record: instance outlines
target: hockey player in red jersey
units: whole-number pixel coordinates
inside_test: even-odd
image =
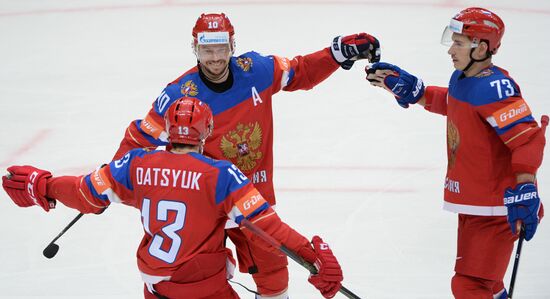
[[[212,114],[208,106],[195,98],[180,98],[169,107],[166,114],[166,129],[171,150],[155,150],[133,149],[119,159],[84,176],[72,176],[52,177],[50,172],[30,166],[12,166],[8,168],[9,175],[2,177],[2,184],[6,192],[19,207],[38,205],[47,211],[55,206],[55,199],[83,213],[100,213],[113,202],[122,203],[140,209],[145,234],[137,250],[138,267],[145,283],[144,297],[148,299],[164,298],[181,299],[222,299],[239,298],[228,283],[226,264],[228,252],[224,245],[224,228],[227,218],[239,224],[246,218],[307,261],[317,266],[320,274],[311,276],[308,280],[327,298],[332,298],[340,288],[343,277],[340,266],[326,243],[318,236],[313,237],[312,243],[281,221],[260,193],[240,170],[230,162],[212,159],[202,155],[205,139],[211,134],[213,127]],[[269,251],[278,250],[253,235],[247,228],[239,227],[248,241]]]
[[[424,87],[422,80],[389,63],[376,63],[367,69],[367,78],[373,85],[387,89],[394,95],[399,105],[405,108],[412,104],[419,103],[428,111],[447,116],[447,145],[448,163],[444,194],[444,209],[458,213],[458,235],[455,274],[452,280],[452,292],[456,298],[507,298],[503,280],[521,225],[524,229],[525,241],[533,238],[543,213],[535,177],[536,173],[542,162],[545,143],[544,130],[546,125],[543,120],[542,128],[538,126],[517,84],[506,71],[492,64],[492,57],[500,47],[505,28],[502,19],[489,10],[474,7],[465,9],[453,17],[443,33],[442,43],[450,46],[449,52],[455,68],[447,88],[434,86]]]
[[[336,37],[328,47],[314,53],[289,59],[273,55],[265,56],[251,51],[235,57],[234,28],[229,19],[223,14],[201,14],[192,30],[193,42],[193,51],[199,63],[167,86],[153,104],[151,110],[143,119],[132,122],[126,132],[114,159],[119,159],[128,151],[135,148],[146,148],[153,149],[167,143],[167,134],[163,126],[163,117],[171,103],[182,96],[199,98],[210,106],[217,127],[203,149],[205,154],[216,159],[229,160],[242,170],[271,206],[276,204],[273,182],[273,134],[272,95],[282,90],[289,91],[310,89],[324,80],[339,68],[349,69],[357,59],[368,58],[372,63],[380,59],[380,46],[378,40],[369,34],[363,33]],[[288,282],[287,258],[283,255],[268,252],[248,242],[239,229],[228,229],[227,233],[232,242],[236,245],[240,271],[252,274],[261,298],[286,299]]]

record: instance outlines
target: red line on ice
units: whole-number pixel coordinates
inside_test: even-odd
[[[2,167],[10,165],[17,159],[36,146],[36,144],[42,142],[51,133],[51,129],[43,129],[35,133],[36,134],[32,138],[15,150],[3,161],[0,164]]]
[[[284,187],[280,188],[275,188],[275,192],[295,192],[300,193],[321,192],[348,193],[410,193],[417,191],[413,189],[401,188],[385,188],[381,187],[363,188],[342,188],[338,187],[334,188],[314,188],[316,187],[308,188],[287,188]]]
[[[185,3],[172,0],[163,0],[159,2],[150,4],[118,5],[90,6],[85,7],[42,9],[5,12],[0,12],[0,17],[26,16],[65,13],[75,13],[122,10],[175,7],[218,6],[244,6],[249,5],[264,6],[283,5],[287,6],[292,5],[352,5],[379,6],[396,6],[419,7],[459,8],[464,8],[466,4],[459,1],[450,0],[442,3],[425,2],[389,1],[361,1],[345,0],[341,1],[331,0],[324,1],[320,0],[312,1],[290,1],[286,0],[276,1],[263,1],[259,2],[251,1],[234,1],[230,2],[216,1],[198,1]],[[550,10],[544,9],[490,6],[489,9],[500,11],[509,11],[519,13],[539,14],[550,15]]]

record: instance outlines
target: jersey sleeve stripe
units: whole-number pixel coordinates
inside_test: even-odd
[[[85,177],[85,181],[92,195],[93,196],[103,201],[107,201],[119,203],[122,201],[117,194],[113,190],[110,183],[102,186],[97,184],[91,177],[99,171],[97,169],[94,173],[90,174]],[[99,189],[96,189],[96,186],[99,186]]]
[[[529,131],[533,129],[533,127],[530,127],[526,129],[517,134],[506,141],[505,140],[504,144],[507,144],[511,142],[515,139]]]
[[[87,203],[96,208],[98,208],[102,209],[108,206],[109,205],[103,206],[99,206],[95,204],[94,203],[94,202],[90,200],[86,194],[86,192],[82,189],[84,178],[83,176],[80,181],[80,184],[79,191],[82,196],[86,201]]]
[[[98,192],[94,187],[91,180],[91,174],[87,175],[86,175],[84,180],[92,196],[96,198],[104,201],[108,200],[108,197]]]
[[[509,125],[503,128],[499,128],[498,125],[493,127],[498,135],[500,136],[504,134],[509,132],[511,130],[517,125],[523,123],[528,123],[534,121],[534,118],[530,115],[516,121]]]
[[[272,211],[253,220],[252,223],[257,223],[257,222],[262,220],[275,214],[275,211],[272,210]]]

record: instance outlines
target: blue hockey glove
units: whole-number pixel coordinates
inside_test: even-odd
[[[381,50],[379,41],[375,37],[365,33],[356,34],[345,36],[338,36],[333,39],[330,47],[333,58],[340,64],[343,69],[349,70],[353,65],[355,60],[364,59],[366,58],[371,63],[380,61]]]
[[[537,186],[532,183],[524,183],[516,185],[515,189],[508,188],[505,190],[504,199],[504,203],[508,210],[508,220],[513,234],[517,234],[517,221],[521,221],[525,230],[525,240],[528,241],[534,237],[539,221],[539,217],[540,199],[538,195]]]
[[[379,62],[365,68],[367,75],[367,80],[371,82],[375,82],[380,84],[383,83],[387,89],[389,89],[395,97],[399,105],[404,108],[408,108],[410,104],[415,104],[421,99],[424,94],[425,88],[422,80],[413,75],[410,74],[397,66],[387,63]],[[375,73],[378,70],[388,70],[393,71],[393,74],[387,75],[383,80],[383,82],[380,81],[380,77],[377,77]]]

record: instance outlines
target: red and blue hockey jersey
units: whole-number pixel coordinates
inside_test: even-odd
[[[447,116],[447,142],[448,164],[444,196],[445,200],[444,209],[464,214],[493,216],[494,215],[507,215],[507,210],[503,203],[503,195],[505,188],[515,186],[517,173],[529,173],[534,174],[542,162],[542,157],[545,140],[543,133],[532,116],[529,106],[522,97],[519,87],[505,70],[492,66],[471,77],[465,77],[461,71],[455,71],[451,77],[448,89],[430,86],[426,89],[426,110]]]
[[[162,280],[169,280],[179,267],[199,254],[224,252],[224,227],[228,218],[239,224],[245,217],[251,220],[278,240],[296,251],[310,242],[284,224],[272,210],[259,192],[236,166],[227,161],[214,160],[197,153],[179,154],[166,151],[147,151],[143,149],[136,149],[129,152],[121,158],[85,176],[77,177],[61,177],[53,178],[48,181],[48,196],[59,200],[69,207],[75,208],[84,213],[97,213],[114,201],[140,209],[144,232],[144,236],[137,252],[138,266],[146,283],[156,283]]]
[[[330,50],[327,48],[305,56],[298,56],[291,60],[275,56],[263,56],[254,52],[249,52],[237,57],[232,57],[229,64],[233,79],[233,86],[223,93],[214,92],[203,82],[196,67],[191,69],[166,87],[154,103],[152,108],[144,119],[134,121],[128,128],[114,159],[120,158],[124,153],[133,148],[155,148],[168,142],[163,117],[171,103],[184,96],[197,98],[209,105],[214,114],[214,130],[212,136],[207,139],[204,153],[217,159],[228,160],[242,170],[271,205],[275,205],[275,197],[273,183],[273,134],[272,95],[281,90],[290,91],[301,89],[310,89],[324,80],[339,67],[330,54]]]

